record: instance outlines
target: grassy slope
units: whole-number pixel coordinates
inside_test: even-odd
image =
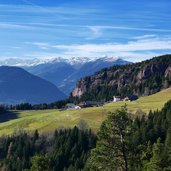
[[[0,135],[5,135],[10,134],[17,130],[22,129],[29,131],[33,131],[33,130],[37,129],[42,132],[48,132],[60,127],[72,127],[78,123],[80,119],[84,119],[88,123],[90,127],[96,130],[98,129],[102,121],[105,119],[106,115],[109,111],[113,111],[122,106],[126,103],[124,102],[118,102],[116,103],[109,103],[105,105],[102,107],[92,108],[88,108],[79,110],[69,111],[48,110],[40,111],[21,111],[17,113],[18,118],[13,120],[7,121],[9,122],[0,123]],[[169,88],[151,96],[143,97],[133,102],[126,102],[127,105],[129,110],[133,113],[134,113],[139,109],[140,109],[147,113],[150,109],[152,110],[161,109],[166,102],[171,99],[171,88]]]

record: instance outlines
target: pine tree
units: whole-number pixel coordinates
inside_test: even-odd
[[[100,129],[100,133],[99,131],[98,136],[97,147],[93,150],[92,151],[91,156],[87,166],[87,170],[94,171],[94,170],[111,171],[115,170],[116,171],[128,171],[128,154],[129,156],[128,147],[128,138],[130,122],[130,119],[128,115],[127,110],[124,106],[119,110],[117,110],[113,113],[109,113],[109,114],[106,121],[104,121]]]
[[[171,171],[171,128],[169,128],[167,132],[167,136],[165,142],[164,159],[163,164],[166,171]]]
[[[30,171],[49,171],[49,159],[47,157],[41,156],[34,156],[31,160],[32,165]]]
[[[163,171],[162,164],[163,164],[162,161],[164,146],[161,142],[161,141],[160,137],[155,144],[153,146],[152,154],[152,158],[150,160],[145,166],[145,170],[148,171]]]

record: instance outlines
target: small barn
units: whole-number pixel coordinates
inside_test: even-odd
[[[134,95],[130,95],[126,97],[125,96],[124,101],[134,101],[138,99],[138,96]]]
[[[72,103],[68,103],[67,105],[66,103],[65,109],[68,110],[76,110],[81,109],[81,107],[76,105]]]

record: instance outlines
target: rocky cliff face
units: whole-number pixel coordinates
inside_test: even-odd
[[[170,77],[171,77],[171,66],[170,66],[166,69],[165,74],[165,78]]]
[[[106,69],[104,69],[91,76],[80,79],[72,93],[72,97],[79,97],[85,99],[94,99],[98,100],[105,99],[110,99],[114,95],[121,95],[125,96],[127,95],[134,94],[139,96],[152,94],[156,92],[161,90],[161,89],[169,87],[171,84],[171,55],[166,55],[158,57],[140,63],[132,64],[124,66],[116,66]]]

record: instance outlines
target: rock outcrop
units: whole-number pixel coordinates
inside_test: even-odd
[[[119,95],[124,96],[128,95],[133,94],[140,96],[152,94],[157,92],[166,87],[166,81],[167,83],[167,87],[171,85],[171,55],[163,55],[165,56],[156,57],[150,60],[144,61],[140,63],[133,64],[122,66],[116,66],[106,69],[100,71],[91,76],[80,79],[72,93],[72,97],[79,97],[84,99],[85,97],[91,99],[91,97],[94,99],[110,99],[114,95]]]

